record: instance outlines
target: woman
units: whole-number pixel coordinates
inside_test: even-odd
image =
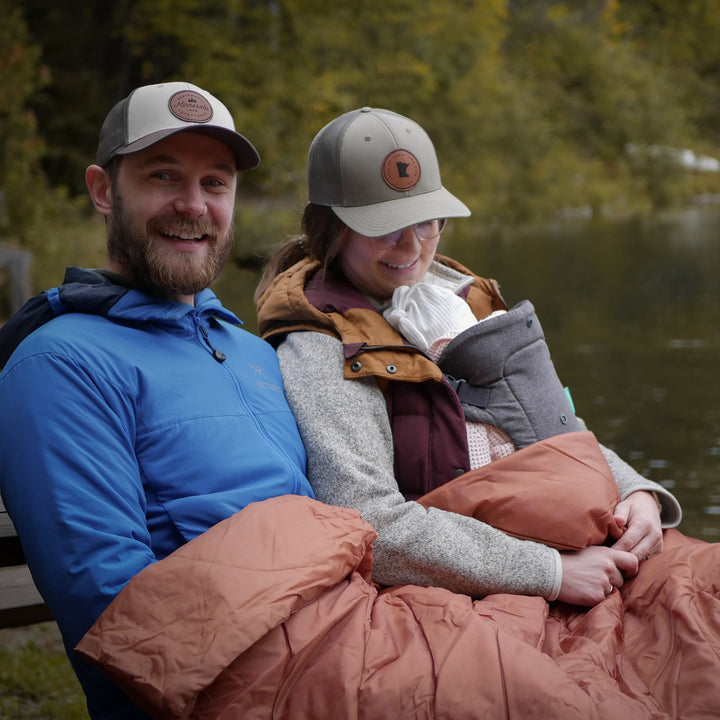
[[[513,308],[503,317],[506,307],[494,281],[480,278],[453,260],[435,254],[447,218],[468,217],[470,210],[442,186],[436,152],[425,131],[411,120],[386,110],[363,108],[338,117],[319,132],[310,147],[308,163],[309,201],[303,219],[303,236],[280,249],[266,269],[257,292],[260,332],[277,347],[287,394],[307,448],[309,479],[319,500],[356,509],[377,529],[373,579],[384,585],[406,584],[437,585],[476,597],[501,592],[542,596],[584,606],[596,605],[638,571],[638,563],[662,551],[662,528],[677,525],[681,515],[677,500],[662,487],[640,476],[609,450],[602,448],[616,482],[620,500],[614,508],[611,543],[562,552],[541,542],[511,536],[474,517],[423,505],[415,500],[459,475],[501,460],[523,445],[517,439],[528,429],[530,441],[557,434],[551,418],[571,419],[571,430],[583,428],[569,409],[543,414],[544,398],[551,395],[553,408],[563,407],[548,357],[530,360],[554,386],[512,413],[476,414],[442,366],[444,357],[460,358],[484,324],[502,329],[499,353],[507,346],[508,324],[526,317],[528,327],[533,322],[532,307]],[[535,415],[540,419],[523,429],[514,420]],[[563,507],[558,507],[557,524],[563,524]]]

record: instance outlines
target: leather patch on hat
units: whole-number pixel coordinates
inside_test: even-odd
[[[173,94],[169,100],[168,105],[170,110],[174,116],[181,120],[189,122],[202,123],[208,122],[213,117],[213,110],[210,102],[197,92],[188,90],[184,90]]]
[[[403,191],[409,190],[415,187],[420,180],[421,174],[421,170],[420,165],[416,157],[408,151],[404,150],[395,150],[386,156],[382,165],[382,176],[385,182],[394,190]]]

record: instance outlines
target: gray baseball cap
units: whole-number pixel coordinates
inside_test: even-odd
[[[358,233],[371,237],[383,235],[416,223],[438,218],[467,217],[472,213],[465,205],[442,186],[438,162],[434,147],[427,133],[414,121],[388,110],[363,107],[340,116],[325,126],[315,137],[309,150],[307,171],[310,202],[330,207],[345,224]]]
[[[116,104],[108,114],[101,129],[96,159],[97,165],[104,166],[116,155],[124,155],[142,150],[177,132],[191,130],[211,136],[226,144],[234,154],[238,171],[254,168],[259,164],[260,158],[255,148],[245,137],[236,132],[233,118],[225,105],[208,92],[192,84],[183,82],[171,82],[138,87],[124,99]]]

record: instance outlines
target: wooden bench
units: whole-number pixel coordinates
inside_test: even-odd
[[[42,599],[33,582],[23,554],[22,547],[14,526],[0,498],[0,628],[14,627],[52,620],[52,615]],[[30,267],[32,255],[26,250],[0,243],[0,268],[7,267],[10,275],[11,295],[11,311],[15,312],[30,295]]]
[[[21,544],[14,526],[0,499],[0,628],[16,627],[54,619],[48,609],[33,582],[24,557]]]

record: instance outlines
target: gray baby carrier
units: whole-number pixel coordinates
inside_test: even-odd
[[[574,414],[570,400],[555,371],[539,320],[531,303],[525,299],[507,312],[477,323],[453,339],[444,350],[438,364],[456,391],[462,404],[467,420],[489,424],[499,428],[510,436],[518,449],[540,440],[564,433],[586,429]]]

